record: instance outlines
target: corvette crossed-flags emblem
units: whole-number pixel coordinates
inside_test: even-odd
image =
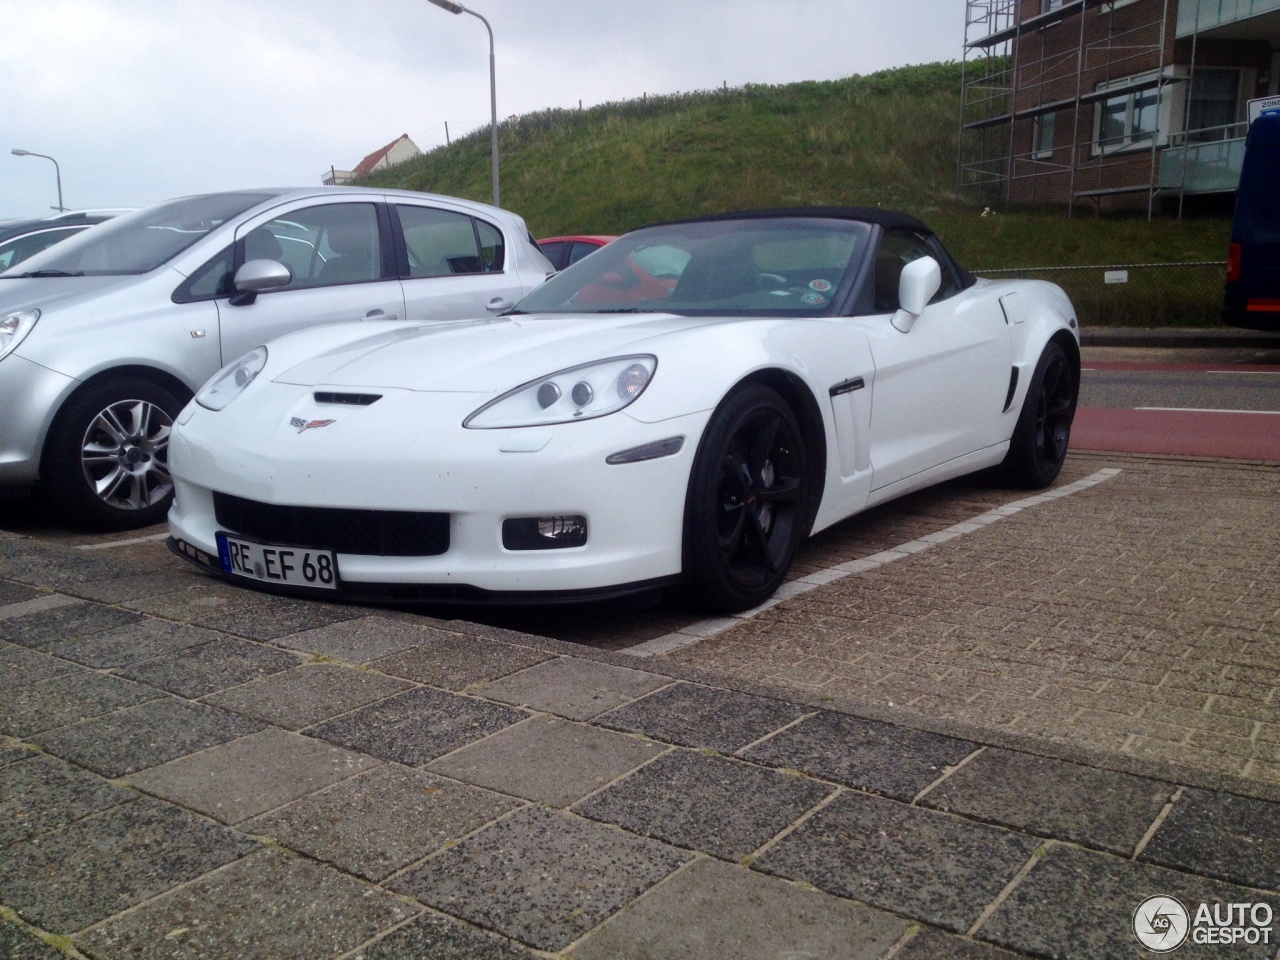
[[[290,419],[290,426],[294,427],[300,433],[310,429],[323,427],[336,422],[334,419],[312,420],[309,421],[302,418],[295,417]]]

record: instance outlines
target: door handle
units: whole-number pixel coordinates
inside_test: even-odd
[[[486,305],[486,309],[491,312],[502,312],[510,309],[515,306],[515,302],[511,300],[506,300],[499,298],[495,298]]]
[[[363,319],[368,320],[374,319],[385,320],[395,320],[399,318],[394,314],[386,314],[382,309],[374,309],[366,313]]]

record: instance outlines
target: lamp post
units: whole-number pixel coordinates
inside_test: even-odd
[[[488,21],[480,14],[452,0],[428,0],[433,4],[453,14],[467,13],[479,19],[485,26],[489,36],[490,54],[489,58],[491,97],[491,159],[492,201],[494,206],[500,206],[498,132],[496,102],[496,77],[494,51],[494,38],[492,29]]]
[[[63,206],[61,182],[59,165],[53,157],[21,149],[15,148],[10,151],[14,156],[32,156],[47,159],[54,163],[57,182],[58,204],[56,208],[60,213],[67,209]]]

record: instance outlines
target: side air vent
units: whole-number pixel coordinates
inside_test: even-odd
[[[358,406],[368,406],[381,399],[381,395],[373,394],[318,391],[314,393],[314,401],[322,404],[334,404]]]
[[[1019,379],[1019,372],[1017,367],[1013,367],[1011,371],[1011,375],[1007,394],[1003,412],[1007,412],[1009,410],[1015,395]]]

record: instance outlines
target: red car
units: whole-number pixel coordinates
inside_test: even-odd
[[[558,272],[564,269],[600,247],[614,240],[617,236],[599,235],[553,237],[538,241],[538,245]]]

